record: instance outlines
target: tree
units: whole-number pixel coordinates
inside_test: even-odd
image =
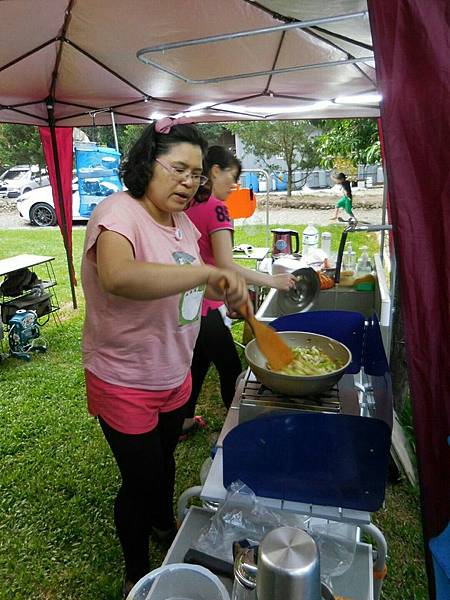
[[[28,164],[32,165],[37,164],[41,169],[45,164],[38,128],[38,127],[28,125],[6,124],[0,124],[0,164],[5,166],[12,166],[20,164]]]
[[[208,142],[209,147],[216,145],[222,146],[234,154],[235,152],[235,137],[224,124],[212,123],[207,123],[205,124],[197,124],[198,129],[199,129]]]
[[[287,196],[291,195],[293,180],[293,171],[298,170],[305,170],[309,173],[317,165],[319,160],[314,142],[315,128],[309,121],[258,121],[247,123],[233,123],[226,125],[227,129],[241,137],[245,151],[253,153],[271,171],[279,169],[277,165],[269,161],[278,156],[283,158],[287,166]]]
[[[145,129],[146,125],[128,125],[124,126],[121,126],[117,133],[118,139],[119,149],[122,155],[122,158],[126,156],[133,145],[141,135]]]
[[[320,165],[325,168],[338,168],[339,162],[348,161],[355,169],[358,164],[370,164],[381,162],[381,150],[376,119],[360,119],[321,120],[314,123],[322,133],[316,137],[317,151],[321,157]]]
[[[131,147],[143,131],[146,125],[117,125],[116,130],[118,141],[119,150],[124,157],[126,155]],[[96,142],[97,144],[115,148],[115,143],[113,130],[112,126],[82,127],[82,129],[92,142]]]

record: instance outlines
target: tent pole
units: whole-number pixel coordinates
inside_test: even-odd
[[[266,200],[265,223],[265,238],[266,248],[270,248],[269,244],[270,242],[269,238],[270,220],[269,213],[270,209],[269,205],[270,199],[270,177],[269,173],[265,170],[261,169],[260,172],[265,176],[266,180]]]
[[[216,35],[162,44],[156,46],[143,48],[137,52],[137,57],[141,59],[140,55],[147,53],[158,53],[173,49],[178,49],[188,47],[233,40],[245,37],[252,37],[256,35],[276,33],[297,29],[303,29],[358,18],[367,18],[368,14],[366,10],[346,14],[324,17],[315,19],[302,21],[296,21],[279,25]]]
[[[387,178],[386,169],[384,169],[383,178],[383,192],[382,215],[382,225],[386,224],[387,200],[387,191],[388,183]],[[384,254],[385,236],[385,232],[384,230],[381,231],[380,254],[382,263],[384,263]]]
[[[57,143],[55,129],[55,123],[53,107],[53,102],[50,98],[47,102],[48,120],[52,143],[52,148],[55,168],[58,196],[58,202],[60,209],[63,240],[65,248],[71,291],[73,308],[77,310],[77,300],[75,292],[74,268],[72,258],[69,252],[69,246],[67,236],[67,223],[65,209],[63,199],[61,176],[59,160],[57,149]]]
[[[111,120],[114,138],[115,146],[116,151],[119,152],[118,140],[117,135],[115,120],[114,113],[112,109],[110,112],[111,116]]]

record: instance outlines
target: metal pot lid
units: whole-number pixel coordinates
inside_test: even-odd
[[[315,269],[310,268],[302,268],[292,272],[298,279],[295,287],[286,292],[280,291],[277,294],[277,304],[281,314],[284,315],[299,312],[305,312],[311,309],[315,303],[320,290],[320,281]]]

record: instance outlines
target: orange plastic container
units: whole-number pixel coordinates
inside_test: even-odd
[[[250,217],[254,212],[256,208],[256,197],[251,189],[241,188],[238,185],[235,190],[231,192],[225,201],[230,217],[233,219]]]

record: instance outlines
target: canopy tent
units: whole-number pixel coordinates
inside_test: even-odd
[[[200,122],[237,120],[323,118],[380,116],[378,105],[362,103],[358,95],[383,91],[381,110],[392,213],[402,297],[420,473],[425,540],[443,530],[450,518],[450,489],[441,485],[450,471],[450,454],[445,442],[450,431],[448,341],[449,273],[437,265],[448,265],[449,247],[444,228],[448,222],[450,106],[448,0],[369,0],[368,14],[366,0],[171,0],[165,3],[146,0],[75,0],[59,1],[5,0],[0,3],[0,121],[50,126],[55,140],[55,127],[110,124],[112,113],[116,123],[146,123],[151,119],[183,113]],[[61,185],[55,197],[67,224],[72,218],[65,210],[64,192]]]
[[[361,116],[379,116],[378,107],[340,104],[338,97],[377,91],[366,0],[337,0],[322,3],[318,10],[316,1],[291,2],[287,0],[256,2],[242,0],[212,1],[192,0],[172,0],[168,3],[144,0],[125,2],[118,0],[70,0],[58,2],[51,0],[7,0],[1,3],[2,54],[0,72],[1,121],[47,125],[47,99],[51,98],[56,126],[91,126],[94,113],[97,125],[110,124],[109,110],[114,110],[116,123],[144,123],[158,114],[169,115],[202,105],[194,115],[200,122],[263,118],[297,118]],[[137,59],[137,53],[151,66]]]

